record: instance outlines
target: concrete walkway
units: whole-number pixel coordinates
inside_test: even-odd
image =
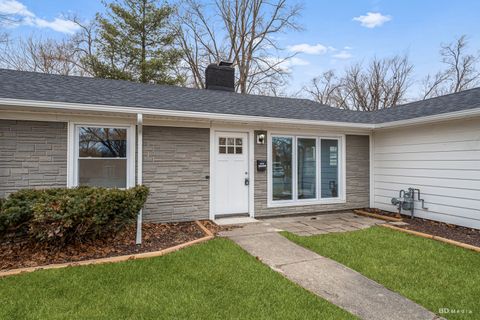
[[[261,222],[249,224],[242,227],[221,233],[221,235],[230,238],[252,255],[259,258],[263,262],[292,281],[336,305],[363,319],[394,320],[409,319],[413,320],[440,319],[436,315],[406,298],[361,275],[357,272],[338,263],[297,245],[278,234],[279,230],[266,220]]]

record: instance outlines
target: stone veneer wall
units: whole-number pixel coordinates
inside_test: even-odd
[[[0,197],[3,197],[13,192],[23,188],[66,187],[67,175],[67,123],[59,122],[29,121],[11,120],[0,120]]]
[[[145,221],[157,222],[174,221],[184,221],[202,219],[209,219],[209,181],[206,177],[209,173],[209,156],[210,133],[209,129],[196,128],[161,127],[143,126],[143,183],[150,187],[150,195],[144,210]]]

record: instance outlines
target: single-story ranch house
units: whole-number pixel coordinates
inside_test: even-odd
[[[211,65],[207,70],[207,90],[200,90],[180,87],[81,77],[63,76],[0,69],[0,198],[22,188],[69,187],[83,185],[127,188],[139,183],[149,186],[151,193],[143,211],[144,220],[158,222],[204,219],[241,214],[257,217],[372,207],[393,211],[398,209],[390,202],[402,189],[419,188],[425,203],[415,202],[415,215],[421,217],[480,229],[480,88],[372,112],[342,110],[306,100],[233,93],[234,70],[226,65]]]

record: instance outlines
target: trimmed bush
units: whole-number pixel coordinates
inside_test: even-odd
[[[4,200],[0,210],[0,235],[12,232],[19,234],[25,234],[34,240],[59,244],[81,241],[104,236],[118,231],[128,224],[133,222],[139,210],[143,207],[149,192],[148,188],[144,186],[138,186],[127,190],[86,187],[80,187],[71,189],[59,188],[40,190],[22,190],[12,194]]]

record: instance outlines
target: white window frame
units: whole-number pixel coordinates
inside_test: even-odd
[[[276,207],[299,206],[311,205],[334,204],[346,203],[346,161],[345,156],[346,152],[345,143],[345,135],[318,134],[314,135],[294,134],[288,133],[268,133],[267,158],[267,163],[271,163],[267,167],[267,207]],[[285,137],[292,138],[292,200],[273,200],[272,171],[273,162],[272,155],[272,137]],[[297,170],[298,162],[297,156],[298,150],[298,138],[311,139],[316,139],[316,198],[312,199],[298,199],[298,184],[297,186],[298,174]],[[338,140],[338,197],[334,198],[321,198],[321,139],[334,140]]]
[[[67,184],[68,187],[75,187],[79,186],[78,179],[79,141],[79,128],[82,127],[105,128],[109,128],[126,129],[127,133],[127,144],[126,157],[127,163],[126,184],[126,188],[130,188],[135,186],[135,126],[122,124],[117,125],[113,124],[93,123],[86,122],[78,123],[70,122],[69,125],[68,167]]]

